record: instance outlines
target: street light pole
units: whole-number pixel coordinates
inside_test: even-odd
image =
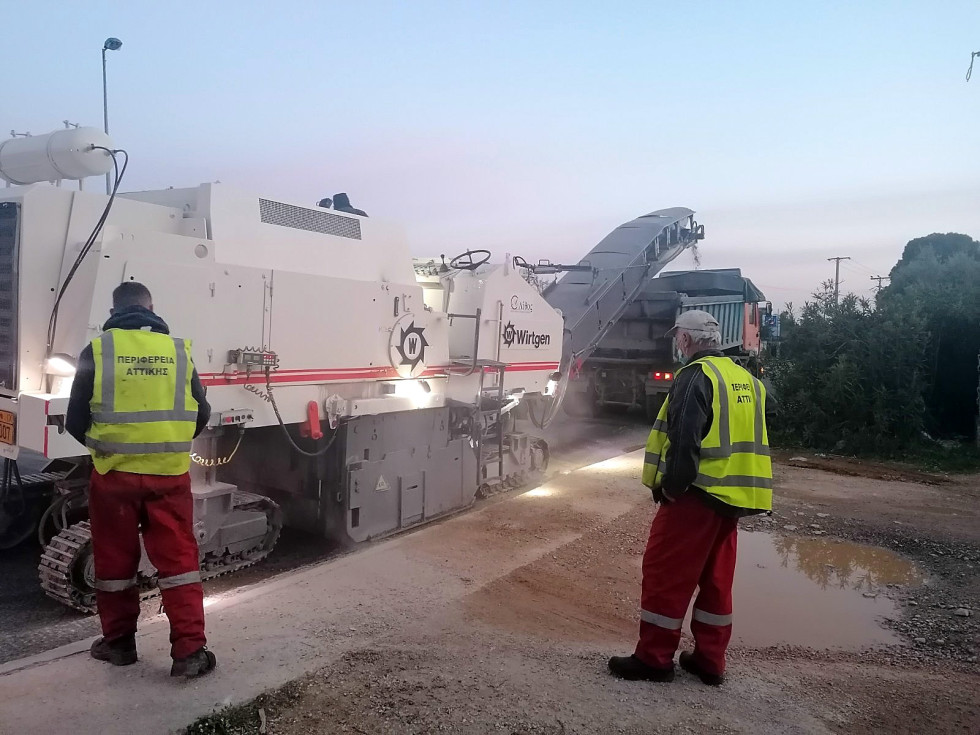
[[[109,132],[108,117],[107,88],[107,71],[106,50],[117,50],[122,47],[122,42],[118,38],[111,37],[106,39],[102,51],[102,69],[103,91],[104,123],[104,131],[107,136]],[[110,173],[106,172],[106,194],[111,194]]]

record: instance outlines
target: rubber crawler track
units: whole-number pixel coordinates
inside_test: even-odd
[[[47,595],[60,603],[85,613],[93,614],[97,611],[94,590],[83,581],[82,566],[91,552],[91,531],[89,521],[84,521],[73,525],[57,534],[44,550],[38,569],[41,586]],[[278,505],[268,498],[254,494],[236,491],[233,500],[235,510],[263,510],[268,522],[268,529],[261,541],[254,546],[236,554],[218,557],[212,554],[204,554],[200,561],[202,581],[232,573],[261,561],[273,550],[282,529],[282,513]],[[140,571],[137,582],[142,600],[159,596],[155,575],[149,576]]]

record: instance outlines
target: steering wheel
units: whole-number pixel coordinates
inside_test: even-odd
[[[478,249],[474,250],[468,250],[452,258],[449,263],[450,268],[461,270],[474,270],[478,268],[489,261],[492,256],[491,251],[484,249]]]

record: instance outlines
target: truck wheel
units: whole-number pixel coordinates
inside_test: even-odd
[[[657,418],[663,404],[666,399],[666,395],[662,393],[648,394],[645,401],[645,411],[648,422],[652,424]]]

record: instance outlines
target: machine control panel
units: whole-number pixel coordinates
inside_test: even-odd
[[[208,423],[211,428],[238,426],[252,422],[254,418],[252,409],[235,409],[218,412],[213,412]]]
[[[270,368],[274,369],[278,363],[278,357],[276,353],[271,351],[251,350],[245,349],[229,350],[229,363],[236,366],[254,368]]]

